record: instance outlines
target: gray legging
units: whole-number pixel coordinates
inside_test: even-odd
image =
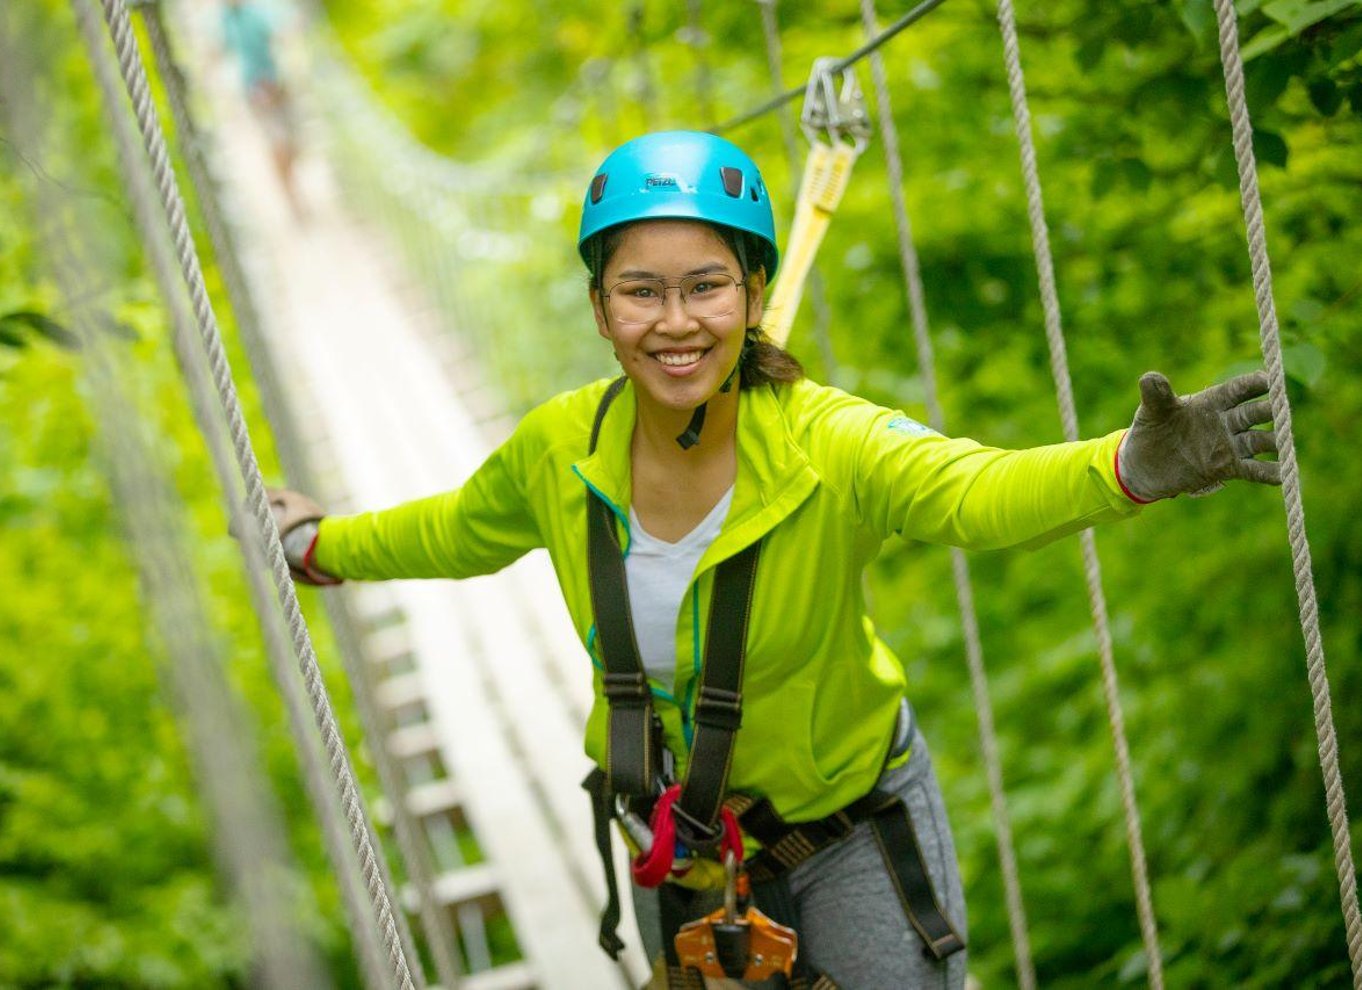
[[[861,823],[846,840],[823,850],[789,873],[790,888],[800,914],[799,954],[845,990],[960,990],[965,984],[967,952],[961,951],[940,962],[925,955],[922,939],[908,923],[868,823]],[[876,787],[899,795],[905,801],[943,910],[962,938],[966,937],[965,907],[952,836],[925,740],[919,732],[913,740],[911,757],[903,766],[884,772]],[[636,919],[648,958],[656,960],[663,949],[656,891],[633,886]],[[717,909],[722,897],[716,893],[711,901],[697,905],[697,915]]]

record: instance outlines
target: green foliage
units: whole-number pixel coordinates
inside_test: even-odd
[[[1105,584],[1170,986],[1187,987],[1323,987],[1346,983],[1347,963],[1286,539],[1276,496],[1234,485],[1214,498],[1149,507],[1138,520],[1101,532]],[[1186,391],[1261,363],[1211,0],[1162,5],[1060,1],[1019,10],[1021,39],[1077,399],[1086,434],[1115,430],[1130,421],[1138,373],[1157,366]],[[1354,0],[1239,0],[1240,26],[1323,625],[1347,792],[1362,785],[1362,532],[1356,519],[1362,464],[1331,441],[1348,442],[1362,416],[1362,232],[1362,4]],[[328,0],[332,23],[383,99],[427,145],[514,183],[532,175],[574,176],[579,191],[608,148],[646,128],[708,125],[683,4],[619,5]],[[942,398],[953,430],[1004,446],[1053,442],[1059,435],[1001,54],[989,4],[946,5],[885,48],[908,174],[907,191],[927,291]],[[1141,984],[1145,970],[1077,545],[1068,541],[1035,552],[980,555],[972,563],[1035,952],[1043,985],[1069,988]],[[947,557],[934,548],[887,546],[868,584],[881,630],[903,659],[947,789],[971,900],[972,968],[988,987],[1010,982],[1012,958]],[[815,373],[921,417],[906,303],[877,140],[864,157],[823,249],[837,366],[824,367],[799,322],[793,346]],[[720,119],[759,103],[770,91],[756,5],[704,4],[705,55]],[[586,300],[544,308],[545,319],[526,325],[514,392],[525,403],[581,380],[563,350],[594,343]],[[782,4],[786,85],[802,80],[813,57],[850,51],[863,39],[853,3]],[[774,191],[792,185],[773,119],[733,134],[761,162]],[[577,213],[568,208],[556,226],[541,216],[542,237],[571,246]],[[579,270],[567,249],[561,267],[541,270],[544,285],[569,284]],[[883,3],[882,22],[908,8]]]

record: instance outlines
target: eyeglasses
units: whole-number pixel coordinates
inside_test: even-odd
[[[609,287],[604,295],[611,314],[619,323],[648,323],[658,319],[664,307],[667,289],[677,288],[684,308],[693,317],[700,319],[716,319],[730,315],[738,309],[739,299],[738,287],[745,284],[728,273],[714,272],[686,276],[677,281],[670,282],[659,279],[633,279],[621,281]]]

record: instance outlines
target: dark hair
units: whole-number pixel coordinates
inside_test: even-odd
[[[769,384],[777,385],[797,382],[805,377],[805,372],[798,359],[769,339],[759,327],[747,327],[743,352],[740,362],[739,388],[747,388]],[[611,227],[592,236],[587,243],[585,254],[588,261],[590,286],[599,291],[603,290],[602,280],[604,271],[631,224],[627,223]],[[762,258],[767,248],[763,241],[754,234],[723,225],[700,220],[716,233],[738,260],[742,275],[746,278],[750,271],[749,260]]]

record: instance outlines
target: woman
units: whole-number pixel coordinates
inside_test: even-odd
[[[652,852],[636,863],[636,901],[639,926],[651,959],[666,953],[673,985],[684,985],[671,937],[680,925],[716,907],[722,894],[691,861],[735,849],[734,822],[740,819],[758,906],[798,930],[802,977],[846,988],[963,986],[965,968],[963,899],[949,828],[926,746],[906,705],[903,669],[865,618],[861,573],[890,535],[979,549],[1038,544],[1093,524],[1134,514],[1141,502],[1212,488],[1233,477],[1276,484],[1276,465],[1252,457],[1275,448],[1272,432],[1250,429],[1271,419],[1262,374],[1246,376],[1180,400],[1154,372],[1141,379],[1142,403],[1131,428],[1096,440],[1010,452],[943,437],[901,414],[806,380],[797,362],[761,335],[762,303],[778,262],[770,202],[756,165],[735,145],[709,134],[670,131],[637,138],[608,156],[587,191],[579,240],[598,332],[612,347],[625,376],[559,395],[532,411],[462,488],[380,512],[322,519],[316,507],[289,493],[275,499],[287,555],[302,580],[462,577],[499,570],[532,548],[547,546],[575,625],[597,670],[585,749],[601,769],[592,782],[600,826],[613,808]],[[618,946],[608,917],[601,938],[609,952]]]

